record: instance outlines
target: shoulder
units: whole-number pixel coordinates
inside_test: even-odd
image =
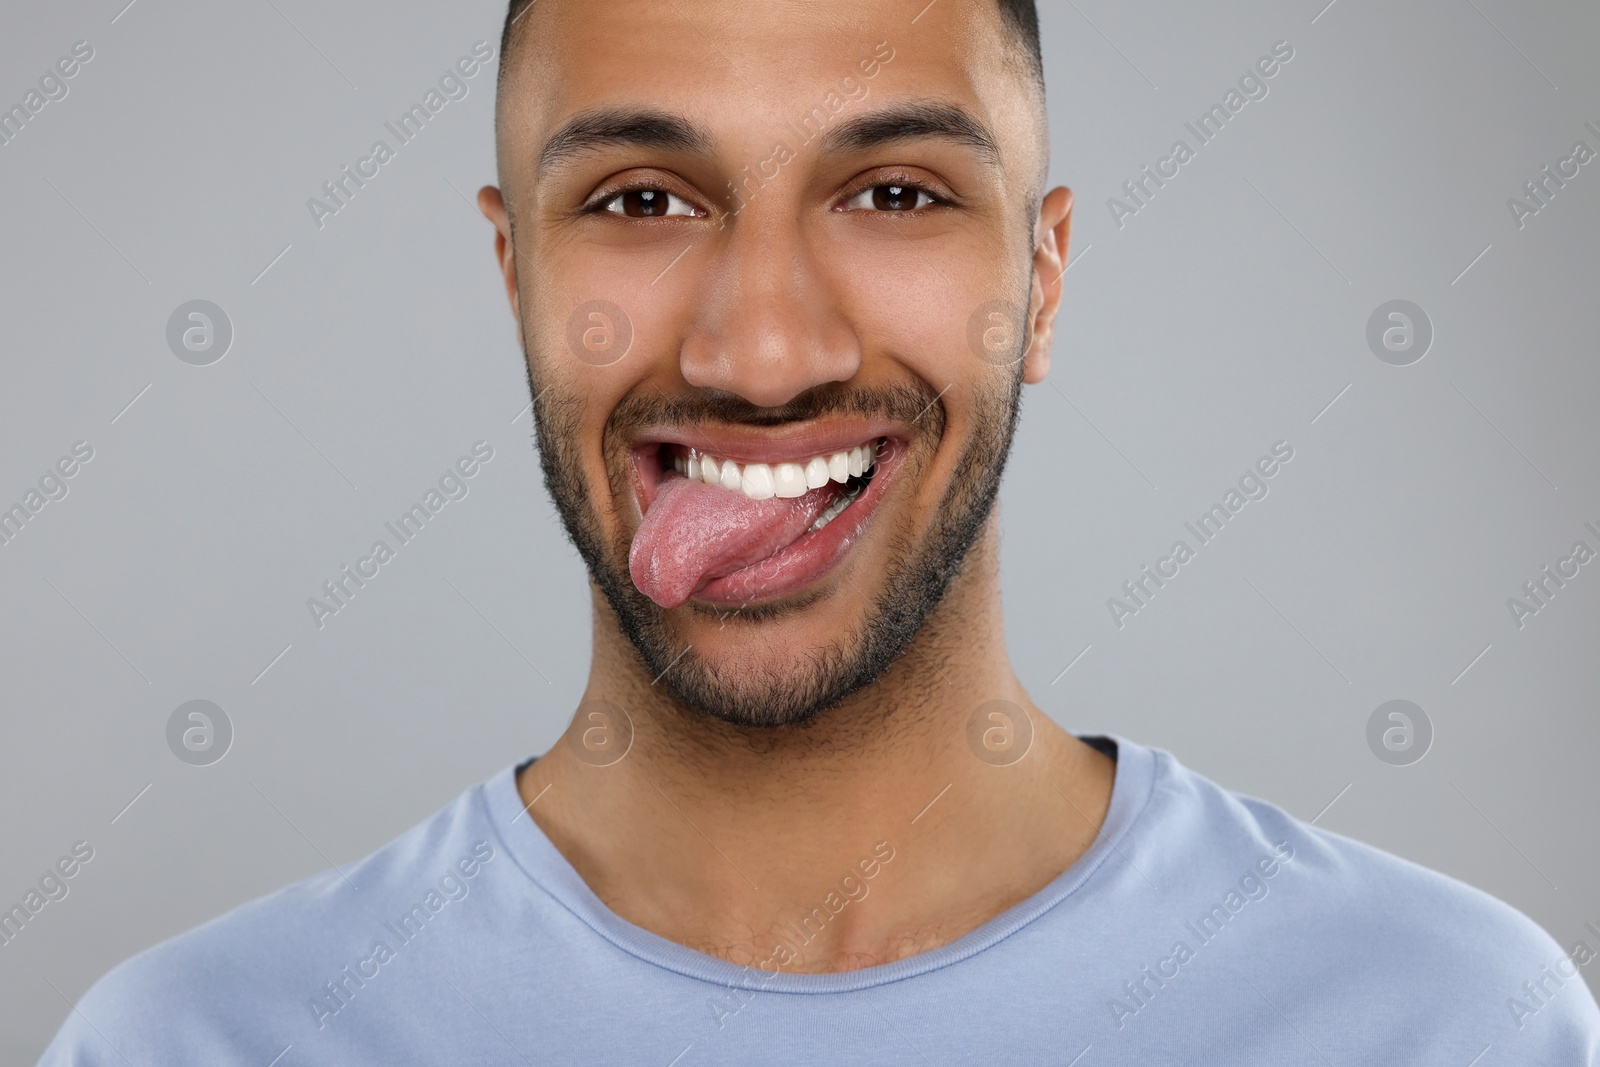
[[[1218,916],[1247,907],[1260,917],[1249,921],[1251,943],[1269,947],[1285,998],[1304,998],[1421,1035],[1432,1025],[1459,1025],[1469,1020],[1486,1043],[1542,1057],[1540,1061],[1600,1065],[1600,1012],[1586,982],[1600,966],[1600,934],[1585,928],[1585,938],[1564,947],[1521,911],[1472,886],[1366,844],[1297,819],[1271,803],[1228,791],[1158,751],[1151,805],[1177,860],[1169,869],[1174,877],[1185,864],[1215,870]]]
[[[251,902],[128,959],[104,975],[77,1003],[40,1062],[41,1067],[134,1063],[200,1064],[269,1063],[309,1024],[316,1029],[319,992],[327,1016],[337,1013],[345,1001],[337,993],[359,985],[326,987],[359,966],[376,930],[399,947],[401,938],[439,925],[432,917],[479,886],[500,850],[482,806],[481,787],[477,787],[365,859],[330,870]]]

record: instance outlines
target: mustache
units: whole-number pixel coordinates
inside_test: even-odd
[[[716,390],[703,390],[672,397],[658,392],[631,394],[620,401],[607,421],[606,436],[624,435],[643,426],[693,427],[709,423],[768,427],[832,416],[890,420],[920,426],[937,437],[943,434],[945,415],[940,393],[921,381],[911,384],[867,387],[830,383],[807,390],[779,407],[757,406],[735,394]]]

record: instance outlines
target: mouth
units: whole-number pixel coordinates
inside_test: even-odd
[[[907,448],[891,427],[858,427],[822,432],[811,431],[765,438],[751,434],[726,435],[665,433],[640,441],[632,450],[632,477],[642,519],[630,549],[630,572],[636,586],[660,606],[673,609],[695,599],[719,607],[767,603],[799,592],[821,581],[841,563],[860,539],[898,470]]]

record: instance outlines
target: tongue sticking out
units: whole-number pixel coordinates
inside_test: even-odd
[[[665,609],[681,606],[706,582],[768,558],[801,537],[836,497],[840,487],[834,482],[796,498],[749,499],[741,492],[671,475],[662,482],[633,539],[630,551],[630,572],[636,587]]]

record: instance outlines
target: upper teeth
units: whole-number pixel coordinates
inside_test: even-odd
[[[789,498],[800,497],[811,489],[820,488],[830,480],[843,484],[851,477],[860,477],[875,466],[879,442],[875,440],[847,450],[816,456],[802,462],[751,463],[741,466],[736,462],[691,450],[687,455],[674,455],[673,465],[677,472],[689,478],[741,491],[750,499]]]

